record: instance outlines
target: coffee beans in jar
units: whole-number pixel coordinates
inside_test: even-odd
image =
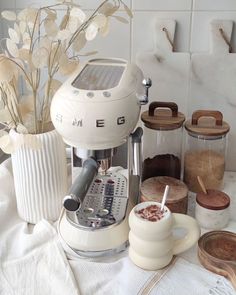
[[[143,171],[142,178],[143,182],[146,179],[157,176],[168,176],[180,179],[181,167],[180,158],[172,154],[163,154],[161,155],[157,155],[154,157],[145,159],[143,165]]]
[[[168,176],[180,179],[181,173],[182,138],[182,128],[185,117],[182,113],[178,112],[178,105],[172,102],[152,102],[149,107],[148,111],[142,113],[141,118],[144,123],[143,148],[143,159],[144,157],[142,179],[143,181],[149,178],[157,176]]]

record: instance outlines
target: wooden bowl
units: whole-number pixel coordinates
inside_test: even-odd
[[[213,272],[224,276],[230,280],[236,290],[236,234],[228,231],[211,231],[201,236],[198,242],[198,256],[201,263],[205,268]]]

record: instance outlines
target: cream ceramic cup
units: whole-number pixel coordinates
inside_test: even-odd
[[[130,225],[129,240],[130,244],[129,251],[129,256],[133,263],[142,268],[148,270],[155,270],[160,269],[169,264],[172,259],[173,255],[181,253],[192,247],[196,243],[200,236],[200,229],[196,220],[193,218],[184,214],[175,213],[171,213],[169,209],[165,206],[164,209],[165,212],[163,217],[157,221],[150,221],[139,216],[135,212],[152,205],[162,206],[157,202],[147,202],[144,202],[137,205],[133,208],[129,216],[129,227]],[[173,230],[176,228],[186,229],[186,233],[184,237],[176,238],[173,235]]]

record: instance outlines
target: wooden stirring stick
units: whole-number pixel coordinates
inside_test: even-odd
[[[200,176],[197,176],[197,179],[200,186],[202,190],[206,195],[207,193],[207,191],[202,179]]]

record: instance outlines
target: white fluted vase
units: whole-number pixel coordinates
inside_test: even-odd
[[[18,214],[21,218],[27,222],[35,224],[43,218],[52,221],[58,220],[62,205],[62,199],[65,195],[67,191],[67,175],[66,152],[65,145],[61,137],[55,129],[49,132],[33,135],[38,137],[41,146],[39,149],[33,150],[24,144],[12,154],[12,163]],[[10,134],[13,140],[17,140],[19,134],[12,130]]]

